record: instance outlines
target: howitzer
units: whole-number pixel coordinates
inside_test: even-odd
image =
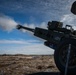
[[[55,21],[51,21],[53,22],[48,22],[48,26],[47,29],[45,29],[37,27],[34,29],[26,27],[21,25],[17,25],[17,29],[24,29],[30,31],[34,33],[34,36],[36,36],[40,38],[45,40],[44,45],[49,46],[47,47],[51,47],[55,49],[62,40],[67,39],[72,37],[76,37],[75,36],[76,31],[71,27],[73,26],[67,25],[63,28],[62,25],[63,27],[63,23],[61,22]]]
[[[45,40],[44,45],[48,46],[49,47],[54,49],[54,59],[57,67],[63,74],[65,72],[66,75],[66,70],[67,70],[69,74],[71,73],[73,73],[71,74],[76,73],[76,30],[73,29],[71,25],[67,25],[64,27],[63,28],[63,23],[61,22],[55,21],[51,21],[53,22],[48,22],[48,24],[47,29],[44,29],[36,27],[35,29],[30,28],[22,26],[23,25],[17,25],[17,29],[25,29],[30,31],[34,33],[34,36],[36,36],[40,38]],[[72,5],[71,12],[74,14],[76,14],[76,0]],[[67,65],[67,60],[68,60],[68,64]],[[68,57],[69,59],[67,59]],[[67,69],[65,69],[66,67]],[[68,56],[69,55],[71,56]]]
[[[48,46],[49,47],[54,49],[55,50],[54,53],[54,59],[57,66],[60,71],[64,73],[65,65],[66,65],[66,61],[67,59],[66,58],[69,44],[71,44],[72,45],[71,50],[71,54],[70,58],[69,67],[68,66],[69,73],[71,73],[75,71],[76,69],[76,31],[71,27],[73,26],[67,25],[64,27],[63,28],[63,23],[61,22],[55,21],[51,21],[53,22],[48,22],[48,24],[47,29],[45,29],[37,27],[34,29],[26,27],[21,25],[17,25],[17,29],[24,29],[30,31],[34,33],[34,36],[36,36],[40,38],[45,40],[44,45]]]

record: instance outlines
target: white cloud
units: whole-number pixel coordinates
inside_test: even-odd
[[[64,1],[60,0],[19,0],[21,1],[13,0],[8,0],[6,1],[2,0],[0,3],[0,8],[5,10],[5,12],[10,11],[12,13],[16,13],[14,12],[18,13],[29,14],[29,12],[32,16],[32,14],[35,15],[33,14],[38,15],[34,18],[38,18],[36,17],[40,15],[40,16],[44,18],[41,19],[47,19],[45,20],[49,19],[58,20],[60,19],[60,16],[64,15],[62,14],[70,13],[70,8],[72,4],[75,0],[62,0]]]
[[[15,28],[16,28],[17,23],[14,21],[15,20],[10,17],[3,14],[0,14],[0,28],[4,29],[2,30],[10,31]]]
[[[0,40],[0,44],[27,44],[28,45],[32,43],[39,43],[39,41],[37,40]]]
[[[39,43],[39,41],[36,40],[28,40],[28,41],[26,40],[25,42],[24,40],[17,40],[17,41],[16,40],[4,40],[3,42],[4,42],[4,44],[7,44],[6,46],[4,45],[4,46],[0,46],[0,54],[26,54],[27,55],[35,54],[35,55],[44,55],[45,54],[45,55],[53,54],[54,53],[53,49],[47,47],[43,45],[42,43]],[[3,44],[2,41],[0,41],[0,45]],[[13,46],[12,44],[14,44]],[[38,42],[38,43],[37,42]],[[10,45],[9,45],[10,44]],[[15,45],[16,44],[16,45]]]
[[[76,29],[75,24],[76,20],[76,16],[72,14],[65,14],[67,15],[63,15],[61,19],[61,23],[62,21],[65,25],[69,25],[73,26],[74,29]]]
[[[4,47],[3,50],[0,46],[0,54],[21,54],[32,55],[30,54],[34,55],[32,54],[39,55],[49,55],[50,53],[50,55],[54,53],[54,50],[45,46],[42,44],[31,44],[27,46],[25,45],[26,46],[22,46],[8,47]]]
[[[0,40],[0,44],[26,44],[26,42],[25,41],[17,40]],[[28,44],[28,43],[27,42],[27,44]]]
[[[62,22],[69,24],[74,24],[74,22],[76,19],[76,17],[72,14],[66,14],[62,16],[61,21]]]
[[[47,24],[44,22],[43,21],[40,25],[40,28],[47,29]]]
[[[50,9],[52,8],[56,10],[58,9],[58,10],[62,10],[65,9],[64,7],[68,6],[69,4],[76,0],[68,0],[66,1],[66,0],[62,1],[61,0],[47,0],[46,2],[45,0],[33,0],[32,2],[31,0],[23,0],[22,1],[20,0],[21,1],[11,0],[11,1],[3,1],[1,2],[0,7],[2,7],[5,6],[5,8],[9,10],[9,8],[12,8],[10,10],[15,10],[16,12],[24,12],[25,14],[26,12],[23,11],[27,11],[28,12],[28,11],[34,12],[35,11],[35,12],[43,12],[46,13],[47,11],[49,11],[49,10],[51,11]],[[58,7],[56,7],[56,4]],[[63,6],[63,7],[60,7],[60,6]],[[8,4],[8,7],[7,7]],[[66,4],[64,5],[64,4]],[[23,9],[21,10],[21,9]],[[60,7],[60,8],[59,8]],[[32,11],[31,10],[32,10]],[[45,12],[44,11],[45,11]]]

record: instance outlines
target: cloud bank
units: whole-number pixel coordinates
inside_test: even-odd
[[[21,54],[32,55],[36,54],[34,55],[48,55],[49,54],[50,55],[54,53],[54,50],[45,46],[41,43],[39,42],[41,41],[33,40],[0,40],[0,44],[5,44],[2,46],[0,46],[0,54]],[[7,44],[7,45],[6,46],[6,44]]]
[[[76,20],[76,16],[72,14],[65,14],[67,15],[63,15],[61,19],[61,23],[62,21],[64,25],[71,25],[76,31],[76,25],[75,24]]]
[[[31,43],[40,43],[40,41],[34,40],[0,40],[0,44],[23,44],[27,45],[25,44],[29,45]]]
[[[51,19],[56,20],[60,20],[61,16],[63,16],[65,14],[69,14],[70,13],[70,9],[72,4],[75,0],[62,0],[64,1],[60,0],[10,0],[4,1],[6,0],[0,0],[0,11],[5,12],[5,13],[9,11],[11,13],[18,13],[27,14],[25,15],[30,14],[34,16],[35,16],[35,18],[40,15],[42,17],[44,17],[40,19],[47,20],[53,20]]]

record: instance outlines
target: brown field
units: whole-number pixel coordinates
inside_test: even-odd
[[[45,55],[47,56],[43,55],[44,56],[38,55],[31,55],[33,56],[27,55],[0,55],[0,75],[25,75],[39,72],[58,72],[58,70],[54,62],[53,55],[47,55],[49,56]]]

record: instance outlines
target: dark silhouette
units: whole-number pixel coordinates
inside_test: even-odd
[[[68,53],[69,45],[73,47],[71,48],[70,49],[71,53],[70,54],[69,64],[68,62],[69,66],[68,68],[67,68],[69,73],[73,73],[76,72],[76,47],[75,49],[76,43],[76,30],[73,29],[71,25],[67,25],[64,27],[63,28],[63,23],[61,22],[55,21],[51,21],[53,22],[48,22],[48,28],[46,29],[39,28],[37,27],[34,29],[26,27],[19,25],[17,25],[17,29],[25,29],[34,33],[34,36],[36,36],[45,40],[46,40],[44,43],[44,45],[54,49],[55,50],[54,53],[54,58],[57,68],[63,73],[65,73],[65,66],[63,66],[67,64],[66,63],[67,57],[66,57]]]
[[[71,25],[67,25],[64,27],[63,28],[63,23],[61,22],[55,21],[51,21],[53,22],[48,22],[48,26],[47,29],[40,28],[36,27],[35,29],[30,28],[19,25],[17,25],[17,29],[24,29],[30,31],[34,33],[34,36],[38,37],[45,40],[44,45],[54,49],[55,50],[54,53],[54,58],[56,65],[61,72],[64,73],[65,73],[65,66],[67,71],[68,70],[69,75],[71,73],[72,73],[76,72],[76,30],[73,29]],[[74,15],[75,13],[76,15],[76,1],[72,4],[71,11]],[[66,66],[67,62],[69,66],[66,67]],[[69,53],[70,50],[71,53]]]
[[[30,75],[65,75],[63,73],[57,72],[37,72],[39,73],[27,74]],[[76,75],[75,73],[71,73],[73,74],[66,74],[69,75]]]
[[[72,13],[76,15],[76,1],[72,4],[71,11]]]
[[[28,74],[31,75],[60,75],[60,73],[58,72],[37,72],[39,73]]]

